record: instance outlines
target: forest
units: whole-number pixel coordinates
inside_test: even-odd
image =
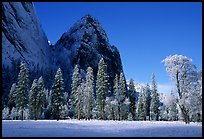
[[[151,78],[151,82],[142,87],[142,92],[136,92],[134,80],[132,78],[127,85],[125,77],[123,72],[115,76],[113,87],[113,93],[111,93],[110,89],[109,77],[107,73],[107,66],[103,58],[101,58],[98,64],[98,69],[96,79],[94,76],[92,67],[88,67],[86,72],[85,79],[81,74],[79,65],[76,64],[72,75],[71,88],[71,93],[69,94],[66,92],[62,73],[60,67],[56,72],[52,87],[49,89],[45,87],[42,76],[37,79],[34,79],[30,88],[29,87],[29,70],[27,67],[25,62],[21,62],[17,82],[12,84],[12,86],[10,90],[8,103],[3,106],[2,111],[2,119],[22,120],[27,119],[37,120],[42,119],[81,119],[120,120],[138,121],[142,120],[165,121],[175,121],[182,120],[186,123],[192,122],[202,122],[202,71],[196,71],[196,66],[192,63],[192,59],[185,56],[175,54],[177,55],[169,56],[162,61],[176,88],[176,92],[171,92],[170,96],[168,99],[168,103],[164,103],[160,94],[157,89],[157,83],[155,74],[153,73]]]

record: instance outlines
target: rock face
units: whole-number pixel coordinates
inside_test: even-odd
[[[55,45],[51,46],[48,44],[48,40],[44,32],[36,15],[34,7],[32,3],[28,2],[2,2],[2,67],[3,93],[8,95],[12,84],[17,81],[17,76],[19,71],[17,63],[20,61],[25,61],[30,69],[30,86],[34,78],[35,79],[42,75],[45,82],[45,86],[49,89],[51,88],[56,70],[60,67],[61,68],[65,84],[65,91],[70,92],[71,79],[74,66],[77,64],[80,66],[82,76],[85,77],[86,70],[89,66],[93,68],[94,72],[95,78],[97,73],[99,60],[103,57],[108,67],[108,74],[110,77],[110,86],[112,86],[115,74],[119,74],[123,71],[122,66],[121,60],[119,52],[116,47],[110,44],[107,36],[105,32],[100,24],[96,19],[89,15],[84,16],[73,25],[70,30],[64,33]],[[112,90],[112,87],[109,88]]]
[[[106,33],[98,21],[90,15],[87,15],[83,17],[72,26],[68,32],[64,33],[54,46],[58,48],[65,47],[70,53],[69,52],[70,57],[70,62],[73,68],[75,64],[79,64],[79,65],[82,70],[82,74],[84,73],[89,66],[93,68],[95,76],[96,76],[98,65],[99,60],[103,57],[108,67],[108,73],[110,77],[111,84],[114,78],[115,74],[119,74],[122,70],[122,65],[120,56],[119,52],[116,47],[110,44],[109,43]]]
[[[49,47],[47,38],[41,27],[41,26],[37,17],[35,11],[33,4],[30,2],[2,2],[2,59],[3,65],[5,65],[11,67],[13,61],[19,60],[22,61],[22,60],[26,62],[29,66],[31,68],[37,65],[38,63],[39,67],[42,67],[46,68],[50,66],[51,60],[51,56],[50,47]]]

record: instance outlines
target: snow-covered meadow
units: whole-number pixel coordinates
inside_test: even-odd
[[[26,120],[22,121],[18,120],[2,120],[2,136],[5,137],[202,137],[202,123],[195,123],[185,124],[184,122],[178,121],[171,122],[169,121],[114,121],[108,120],[110,121],[92,120],[58,120],[60,121],[52,120],[36,120],[38,121],[30,120]]]

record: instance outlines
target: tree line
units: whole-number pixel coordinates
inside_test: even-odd
[[[42,119],[66,119],[70,118],[79,119],[90,119],[113,120],[157,120],[155,121],[164,120],[179,120],[179,112],[181,119],[188,123],[188,122],[193,120],[198,121],[202,120],[196,112],[200,109],[200,105],[193,105],[197,111],[192,111],[188,116],[193,113],[187,122],[185,109],[181,109],[186,106],[179,103],[179,99],[172,92],[168,104],[163,103],[160,95],[157,89],[157,84],[155,74],[152,75],[151,86],[148,84],[143,88],[139,94],[139,100],[137,101],[134,81],[132,78],[127,86],[123,71],[119,75],[115,75],[113,90],[113,94],[110,94],[107,70],[107,66],[103,58],[101,58],[98,64],[98,69],[96,81],[94,79],[93,70],[90,66],[87,69],[85,78],[83,78],[80,72],[80,67],[76,65],[73,72],[71,87],[71,92],[69,95],[65,90],[63,77],[60,67],[55,74],[54,82],[50,91],[45,88],[43,78],[34,79],[30,90],[28,87],[28,70],[25,63],[21,62],[20,69],[18,76],[18,82],[13,84],[10,91],[9,98],[8,107],[5,107],[2,112],[3,116],[2,119],[35,119],[33,120]],[[202,109],[198,112],[202,114]]]

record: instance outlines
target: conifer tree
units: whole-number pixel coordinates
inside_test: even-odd
[[[86,119],[90,119],[92,115],[93,106],[94,100],[94,81],[93,70],[90,66],[89,68],[88,66],[86,76],[85,91],[86,94],[85,95],[84,109],[85,117]]]
[[[62,103],[63,98],[62,97],[64,89],[64,84],[62,76],[61,69],[59,68],[56,73],[54,83],[52,87],[51,100],[51,106],[52,110],[51,114],[53,119],[55,119],[59,120],[61,111]]]
[[[105,119],[105,102],[106,96],[108,92],[108,78],[109,78],[107,74],[107,65],[105,63],[103,58],[101,58],[98,64],[97,80],[96,81],[96,105],[98,105],[97,108],[99,108],[99,119]]]
[[[135,116],[136,112],[136,94],[134,93],[136,93],[134,84],[134,80],[132,79],[130,79],[129,87],[129,91],[130,105],[130,111],[132,115],[132,118],[135,119],[135,118],[136,114]]]
[[[125,101],[126,95],[126,86],[124,74],[121,72],[120,74],[119,83],[118,92],[116,94],[116,99],[118,103],[118,108],[119,120],[122,120],[124,116],[123,114],[122,116],[122,111],[126,111],[122,108],[124,108],[123,105],[124,105],[123,102]]]
[[[20,115],[20,119],[23,120],[23,116],[24,118],[23,113],[24,109],[27,107],[28,101],[28,81],[29,83],[28,74],[28,70],[25,63],[23,62],[21,62],[20,67],[20,71],[18,75],[18,80],[17,84],[18,88],[17,86],[16,100],[15,103],[16,101],[16,106],[18,110],[19,110],[21,114]]]
[[[113,92],[114,100],[112,102],[113,106],[114,116],[114,120],[119,120],[119,107],[118,103],[119,91],[119,79],[118,74],[116,74],[114,80],[114,88],[113,86],[114,92],[113,90],[114,94]]]
[[[145,105],[146,109],[146,116],[149,118],[147,119],[146,118],[145,116],[145,120],[149,120],[150,120],[150,112],[151,98],[151,92],[149,84],[147,82],[147,84],[144,89],[145,97],[145,101],[146,101]]]
[[[30,119],[32,119],[37,120],[38,116],[38,111],[37,100],[38,102],[37,98],[38,100],[37,96],[38,92],[37,79],[34,79],[34,80],[31,87],[30,91],[29,104],[29,111]]]
[[[74,117],[77,118],[77,111],[76,107],[77,101],[78,101],[76,97],[78,94],[78,90],[80,89],[79,86],[80,86],[82,82],[82,78],[79,70],[80,70],[78,65],[76,65],[74,69],[72,77],[71,92],[69,99],[69,107],[70,105],[69,109],[70,107],[69,112],[72,113],[73,113]]]
[[[129,107],[130,109],[130,102],[129,98],[125,98],[125,101],[122,103],[121,108],[122,112],[121,110],[122,120],[127,120],[128,116],[130,112]]]
[[[17,120],[18,114],[18,112],[16,108],[14,106],[11,111],[11,112],[10,116],[11,120]]]
[[[75,97],[75,102],[76,108],[75,106],[76,113],[76,117],[78,120],[84,117],[83,109],[84,105],[84,101],[83,101],[85,97],[84,96],[84,82],[82,79],[82,83],[78,86],[76,93],[74,97]]]
[[[117,92],[118,94],[119,88],[119,79],[118,74],[116,74],[114,80],[114,85],[113,90],[114,88],[114,96],[116,96]]]
[[[46,99],[45,92],[44,81],[42,77],[42,75],[38,80],[37,84],[38,88],[37,100],[38,114],[38,118],[42,118],[42,114],[44,109],[45,109]]]
[[[10,119],[9,110],[8,106],[7,108],[6,106],[2,111],[2,118],[3,120],[7,120]]]
[[[170,95],[168,108],[169,112],[169,119],[167,120],[174,121],[178,120],[178,115],[177,102],[176,97],[174,95],[173,90]]]
[[[159,119],[159,110],[160,104],[159,95],[157,91],[157,85],[155,77],[155,76],[154,72],[152,75],[151,88],[151,101],[150,110],[150,114],[151,120],[155,120],[158,121]]]
[[[138,105],[138,116],[140,120],[145,120],[146,116],[146,106],[145,108],[146,104],[144,103],[146,103],[145,99],[144,88],[143,88],[141,93],[140,93]]]
[[[16,99],[17,87],[16,83],[13,83],[10,91],[9,96],[8,106],[10,110],[14,107],[16,107],[15,100]]]

